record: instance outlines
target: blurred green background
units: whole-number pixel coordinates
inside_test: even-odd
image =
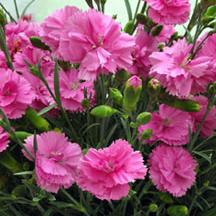
[[[35,0],[33,4],[29,7],[28,12],[28,13],[32,13],[33,17],[36,21],[41,21],[47,16],[55,10],[59,8],[63,7],[66,5],[73,5],[78,7],[84,10],[88,8],[87,4],[86,4],[85,0]],[[125,6],[124,0],[107,0],[106,9],[105,13],[111,15],[118,14],[117,20],[124,25],[127,21],[127,14]],[[14,0],[0,0],[1,3],[15,16]],[[23,9],[31,0],[16,0],[20,11],[24,10]],[[130,0],[131,6],[133,11],[136,11],[135,10],[138,0]],[[190,0],[192,7],[194,6],[196,0]]]

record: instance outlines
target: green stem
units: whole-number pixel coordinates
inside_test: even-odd
[[[134,15],[133,22],[135,22],[137,13],[138,13],[141,2],[141,0],[138,0],[138,1]]]
[[[127,11],[128,16],[129,20],[132,20],[133,19],[131,7],[129,0],[124,0]]]
[[[14,0],[14,4],[17,17],[18,20],[20,18],[19,13],[19,12],[16,0]]]
[[[4,6],[1,2],[0,5],[2,9],[3,9],[6,14],[10,17],[11,21],[16,23],[16,21],[10,13]]]
[[[0,47],[2,50],[5,56],[6,60],[6,62],[9,68],[13,70],[13,66],[11,58],[9,52],[6,41],[5,33],[3,28],[4,27],[0,26]]]
[[[61,191],[71,202],[72,200],[72,204],[73,202],[79,209],[80,207],[81,212],[83,212],[86,216],[90,216],[84,207],[71,196],[66,190],[62,188]]]
[[[35,1],[36,0],[33,0],[29,2],[25,7],[22,12],[21,16],[24,16],[27,10]]]

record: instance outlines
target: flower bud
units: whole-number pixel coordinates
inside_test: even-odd
[[[141,139],[144,140],[145,140],[149,139],[152,135],[152,129],[147,129],[143,131],[142,131],[141,135]]]
[[[162,25],[158,25],[154,27],[153,27],[151,31],[151,35],[154,36],[158,36],[161,32],[163,30],[163,26]]]
[[[150,80],[147,85],[148,89],[150,93],[155,92],[156,93],[160,92],[161,88],[161,84],[160,83],[157,79],[154,78]]]
[[[122,104],[123,96],[122,94],[118,89],[114,88],[110,88],[109,91],[109,95],[110,97],[116,104],[121,105]]]
[[[120,70],[122,71],[117,72],[115,76],[115,77],[119,82],[123,83],[127,81],[130,76],[128,72],[124,70]]]
[[[187,206],[183,205],[172,205],[174,206],[170,206],[167,210],[167,214],[170,216],[187,216],[188,214],[188,210]]]
[[[138,125],[147,124],[151,119],[152,118],[151,113],[147,112],[142,112],[144,113],[141,113],[137,116],[136,121],[138,124]]]
[[[15,136],[21,140],[22,141],[27,138],[27,137],[32,135],[33,134],[23,131],[16,131],[15,134]],[[14,139],[13,135],[10,135],[10,137],[13,141]]]
[[[38,129],[42,131],[48,131],[50,129],[50,125],[48,121],[44,118],[38,115],[36,111],[34,109],[30,108],[26,111],[26,116],[31,123]]]
[[[158,205],[154,203],[150,204],[148,208],[150,210],[148,211],[154,213],[158,211]]]
[[[208,86],[208,92],[211,96],[212,95],[216,94],[216,82],[212,83]]]
[[[38,37],[32,36],[34,37],[30,37],[31,44],[35,47],[43,50],[50,50],[50,49],[46,44],[42,42],[40,38]]]
[[[84,98],[86,99],[83,99],[81,103],[83,108],[86,109],[88,109],[90,105],[90,102],[88,98]]]
[[[130,112],[135,110],[140,97],[140,96],[142,89],[142,80],[140,78],[136,76],[132,76],[126,83],[126,86],[124,92],[123,103],[123,107],[125,111]]]
[[[125,32],[131,35],[133,34],[134,27],[134,23],[133,20],[130,20],[126,25],[124,28],[124,32]]]
[[[103,118],[111,117],[114,114],[118,113],[118,110],[115,109],[107,105],[100,105],[92,109],[90,113],[92,113],[90,114],[96,117]]]
[[[173,204],[173,200],[171,196],[169,194],[165,193],[160,193],[160,200],[167,204]]]

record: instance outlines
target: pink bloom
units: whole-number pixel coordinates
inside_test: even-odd
[[[155,22],[163,24],[168,24],[166,25],[173,24],[182,24],[186,22],[188,20],[190,12],[190,5],[189,0],[145,0],[148,4],[150,7],[148,11],[148,14]]]
[[[22,74],[22,75],[32,86],[33,91],[34,89],[35,95],[35,99],[32,104],[34,108],[41,108],[45,106],[48,106],[50,101],[51,101],[49,92],[47,90],[45,86],[39,78],[32,74],[32,73],[29,68],[28,64],[35,66],[39,64],[40,62],[40,69],[42,73],[45,78],[52,75],[53,73],[54,67],[54,63],[51,59],[50,53],[47,51],[43,51],[39,49],[35,48],[31,46],[27,46],[27,47],[23,49],[23,51],[16,54],[15,53],[14,60],[14,66],[16,70],[17,71]]]
[[[149,159],[150,171],[150,176],[153,182],[156,186],[158,190],[171,193],[173,196],[180,197],[186,194],[186,191],[194,184],[196,176],[196,161],[192,157],[188,151],[181,147],[173,147],[167,146],[162,144],[156,147],[151,154]]]
[[[28,137],[25,141],[26,148],[35,156],[35,165],[36,178],[38,186],[45,190],[49,192],[57,193],[59,189],[63,187],[68,188],[74,183],[77,173],[77,167],[82,156],[82,152],[80,147],[78,144],[69,142],[66,137],[62,134],[54,131],[50,131],[36,136],[37,144],[37,150],[36,157],[34,153],[33,146],[33,142],[34,136]],[[29,159],[30,159],[25,152],[24,154]]]
[[[159,80],[161,83],[171,95],[174,95],[183,98],[189,97],[190,94],[194,94],[198,93],[205,92],[207,86],[210,82],[214,80],[214,75],[211,69],[210,71],[211,66],[211,62],[209,57],[205,56],[201,56],[190,60],[190,55],[191,45],[188,45],[185,40],[179,40],[171,47],[166,47],[163,52],[154,52],[150,57],[151,62],[153,66],[152,67],[150,73],[151,76]]]
[[[119,139],[114,142],[110,146],[103,149],[95,150],[97,149],[90,148],[87,154],[83,158],[80,163],[79,172],[78,185],[84,190],[88,191],[93,194],[98,198],[104,200],[118,200],[128,195],[130,187],[128,184],[129,182],[133,182],[137,179],[144,179],[146,174],[147,170],[143,163],[143,159],[141,153],[138,151],[133,151],[132,147],[127,141]]]
[[[133,64],[130,70],[133,74],[136,74],[144,77],[145,78],[147,77],[151,66],[151,63],[149,57],[152,53],[158,50],[158,47],[159,43],[166,42],[171,36],[175,31],[173,26],[169,25],[164,25],[162,30],[158,36],[154,37],[148,33],[144,31],[144,26],[140,25],[139,24],[135,38],[135,44],[136,42],[134,49],[132,53],[133,59]]]
[[[36,23],[29,22],[20,20],[16,23],[13,22],[6,25],[5,27],[7,43],[10,52],[12,56],[17,52],[20,51],[28,45],[32,44],[31,43],[29,39],[32,36],[38,36],[40,28]]]
[[[8,133],[5,132],[1,126],[0,127],[0,152],[3,152],[8,146],[9,141],[9,137]]]
[[[89,81],[80,80],[78,77],[79,73],[77,69],[70,69],[72,70],[66,72],[62,71],[59,73],[60,91],[61,101],[63,106],[66,110],[75,111],[82,111],[82,102],[84,99],[84,93],[86,89],[87,94],[87,98],[88,98],[92,99],[90,101],[91,103],[94,98],[94,94],[95,96],[93,82]],[[50,78],[49,81],[50,85],[54,92],[54,85],[53,76],[51,80]]]
[[[3,68],[6,69],[9,67],[7,66],[5,56],[3,52],[1,50],[0,53],[0,68],[3,69]]]
[[[107,74],[108,72],[115,73],[118,68],[128,69],[132,63],[132,58],[131,54],[134,44],[133,37],[121,32],[121,26],[112,19],[112,18],[94,10],[90,10],[86,12],[77,12],[70,18],[66,24],[65,30],[62,35],[60,42],[60,53],[64,60],[70,61],[72,63],[80,63],[80,78],[87,80],[94,80],[98,74],[103,73]]]
[[[40,35],[45,43],[51,48],[55,55],[56,55],[59,57],[60,57],[58,52],[61,34],[65,26],[65,24],[69,19],[72,16],[77,12],[79,11],[79,9],[75,7],[67,6],[62,9],[55,11],[52,15],[48,16],[42,24],[41,23],[42,30],[40,33]]]
[[[147,129],[151,129],[153,133],[150,139],[149,140],[150,144],[152,142],[159,141],[159,140],[169,145],[186,145],[189,140],[189,128],[193,129],[192,128],[192,120],[190,114],[187,113],[177,109],[172,108],[166,105],[161,104],[159,108],[159,112],[155,112],[152,114],[152,118],[150,122],[148,124],[140,126],[139,131],[140,135],[143,131]]]
[[[29,82],[20,75],[8,69],[9,70],[0,70],[0,75],[1,73],[0,80],[0,107],[10,119],[16,119],[22,117],[22,116],[27,108],[32,102],[35,96],[33,91]]]
[[[142,86],[142,80],[137,76],[136,75],[132,76],[131,78],[129,78],[127,82],[127,86],[132,86],[136,89],[141,86]]]
[[[149,58],[149,56],[153,53],[151,52],[157,51],[157,47],[158,43],[155,37],[151,36],[151,35],[144,31],[143,26],[140,25],[138,28],[137,35],[136,33],[135,40],[136,44],[134,50],[132,54],[133,56],[133,65],[130,69],[130,71],[134,74],[141,75],[139,76],[144,76],[145,79],[148,75],[151,65]]]
[[[201,129],[201,135],[204,137],[208,137],[213,135],[214,131],[215,128],[216,130],[216,108],[214,105],[212,109],[211,109],[204,122]],[[207,110],[208,102],[208,98],[207,98],[204,96],[195,96],[193,99],[200,104],[201,108],[202,109],[198,112],[191,113],[192,118],[194,121],[194,125],[198,126],[201,122]]]

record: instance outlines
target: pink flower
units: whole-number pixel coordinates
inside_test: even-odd
[[[37,144],[37,150],[36,157],[34,153],[33,146],[33,142],[34,136],[28,137],[25,141],[26,148],[35,156],[35,164],[36,179],[38,186],[45,190],[49,192],[57,193],[59,189],[63,187],[68,188],[74,183],[77,173],[77,167],[82,156],[82,152],[80,147],[78,144],[69,142],[66,137],[62,134],[54,131],[50,131],[36,136]],[[23,154],[28,157],[26,158],[31,159],[25,153]]]
[[[3,152],[8,146],[9,141],[9,137],[8,133],[5,132],[1,126],[0,127],[0,152]]]
[[[121,26],[112,19],[112,18],[94,10],[90,10],[86,12],[77,12],[70,18],[66,24],[65,30],[62,34],[60,42],[60,53],[64,60],[70,61],[72,63],[80,63],[80,78],[87,80],[94,80],[98,74],[103,73],[107,74],[108,72],[115,73],[118,68],[124,69],[128,69],[132,63],[132,58],[131,54],[134,44],[133,37],[121,32]]]
[[[155,37],[152,36],[146,32],[144,30],[143,26],[140,25],[138,28],[137,33],[135,37],[135,40],[136,44],[132,54],[133,56],[133,65],[130,69],[130,71],[134,74],[141,75],[139,76],[144,76],[145,79],[148,75],[151,65],[149,58],[149,56],[153,53],[151,52],[157,51],[157,47],[158,43]]]
[[[84,190],[88,191],[93,194],[98,198],[104,200],[118,200],[128,195],[130,187],[128,184],[129,182],[133,182],[137,179],[144,179],[146,174],[147,170],[143,163],[143,159],[141,153],[138,151],[133,151],[132,147],[127,141],[119,139],[112,143],[109,147],[102,149],[97,150],[92,148],[90,148],[87,154],[83,158],[80,163],[79,172],[78,185]]]
[[[177,109],[172,108],[166,105],[161,104],[159,108],[159,111],[157,112],[152,113],[152,118],[150,122],[148,124],[140,126],[138,130],[139,130],[140,135],[144,130],[149,129],[151,129],[153,133],[149,141],[151,143],[159,140],[169,145],[186,145],[189,140],[189,128],[193,129],[192,128],[192,120],[190,114],[187,113]]]
[[[42,29],[40,33],[40,35],[45,43],[51,48],[54,54],[61,58],[58,52],[61,34],[65,26],[65,24],[69,19],[72,16],[77,12],[79,11],[79,9],[75,7],[67,6],[62,9],[55,11],[52,15],[48,16],[45,20],[41,25]]]
[[[155,22],[163,24],[168,24],[166,25],[173,24],[182,24],[186,22],[188,20],[190,12],[190,5],[189,0],[145,0],[148,4],[150,7],[148,11],[148,14]]]
[[[8,67],[6,63],[6,61],[4,53],[1,51],[0,52],[0,68],[3,69],[7,69]]]
[[[90,100],[90,102],[93,102],[94,96],[95,95],[93,82],[90,81],[80,80],[78,76],[79,75],[79,71],[75,69],[71,69],[71,70],[66,72],[62,71],[60,71],[59,76],[60,87],[60,91],[61,101],[63,106],[66,110],[75,111],[81,111],[83,110],[82,105],[82,101],[83,101],[85,97],[84,93],[86,90],[87,95],[86,95]],[[54,92],[54,85],[53,76],[51,80],[50,78],[49,81],[50,85]]]
[[[18,52],[14,57],[14,66],[16,70],[17,71],[22,74],[23,77],[27,80],[28,80],[32,87],[35,93],[35,99],[33,102],[32,106],[37,109],[38,108],[43,108],[44,106],[48,106],[51,99],[50,95],[45,86],[39,78],[32,74],[32,73],[29,68],[29,64],[33,66],[35,66],[39,64],[40,63],[39,67],[44,77],[46,78],[52,75],[54,70],[54,63],[51,59],[50,53],[47,51],[43,51],[39,49],[35,48],[31,46],[27,46],[25,49],[24,47],[22,52]]]
[[[180,197],[186,194],[186,191],[194,184],[196,176],[196,161],[192,157],[188,151],[181,147],[173,147],[167,146],[162,144],[156,147],[151,154],[149,159],[150,171],[150,177],[158,190],[171,193],[173,196]]]
[[[159,43],[166,42],[171,36],[175,31],[173,26],[169,25],[164,25],[162,30],[158,36],[154,37],[148,33],[144,31],[144,26],[140,25],[139,24],[135,38],[135,44],[136,42],[134,49],[132,53],[133,59],[133,64],[129,71],[133,73],[144,77],[145,78],[147,77],[151,66],[151,63],[149,57],[152,53],[158,50],[158,47]]]
[[[29,82],[20,75],[17,74],[17,73],[10,70],[6,70],[2,69],[0,72],[1,76],[0,77],[0,107],[10,119],[16,119],[22,117],[22,116],[27,108],[32,102],[35,96],[33,91]]]
[[[185,40],[179,40],[171,47],[166,47],[163,52],[154,52],[150,57],[151,62],[153,66],[151,67],[150,75],[160,81],[162,86],[165,87],[168,92],[172,95],[177,96],[181,98],[187,98],[191,94],[195,94],[205,92],[207,86],[210,82],[214,80],[214,75],[212,70],[210,70],[211,66],[211,62],[209,57],[205,56],[196,57],[191,60],[190,55],[191,45],[188,45]]]
[[[209,137],[213,135],[214,131],[215,128],[216,130],[216,108],[214,105],[213,107],[208,114],[203,124],[202,123],[201,134],[204,137]],[[207,110],[208,102],[208,98],[207,98],[204,96],[195,96],[193,99],[200,104],[201,108],[202,109],[198,112],[191,113],[192,118],[194,121],[194,125],[198,126],[201,123],[204,116]],[[194,129],[196,129],[195,127]]]
[[[19,20],[17,23],[12,22],[6,25],[5,28],[7,44],[9,48],[9,50],[12,56],[17,52],[20,51],[28,45],[32,44],[31,43],[29,39],[32,36],[38,36],[40,28],[36,23]]]

